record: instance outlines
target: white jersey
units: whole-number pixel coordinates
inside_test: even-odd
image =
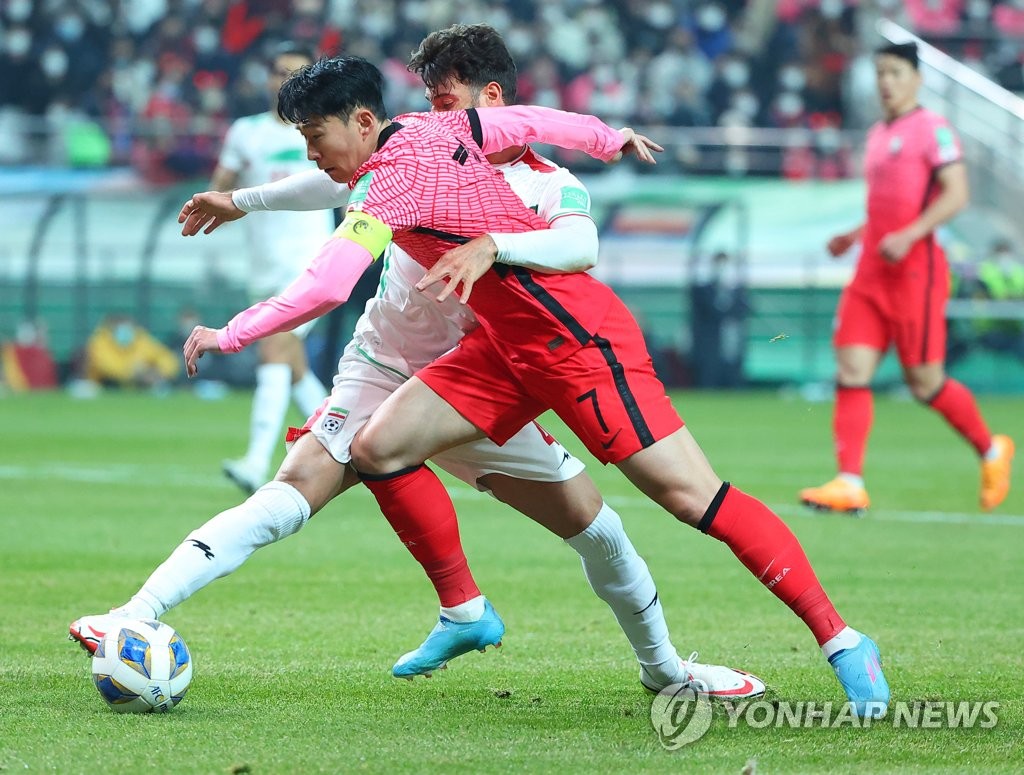
[[[425,274],[424,268],[392,242],[385,253],[381,280],[376,296],[368,301],[364,313],[358,320],[351,345],[365,360],[408,377],[454,347],[463,336],[479,324],[468,306],[460,304],[455,293],[439,304],[434,298],[443,286],[439,283],[427,293],[416,290],[415,285]],[[583,185],[573,174],[527,148],[521,156],[511,162],[495,166],[522,201],[550,223],[564,215],[590,215],[590,197]]]
[[[248,286],[251,295],[262,298],[278,293],[297,276],[334,230],[334,219],[330,211],[313,211],[280,211],[251,213],[242,220],[247,230],[250,258]],[[267,112],[242,118],[234,122],[228,132],[219,159],[219,165],[238,174],[240,187],[256,186],[315,168],[314,164],[307,160],[305,140],[294,126],[282,123],[274,114]]]

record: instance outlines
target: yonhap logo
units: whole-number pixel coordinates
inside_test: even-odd
[[[661,744],[666,750],[677,750],[700,739],[710,728],[713,716],[711,703],[706,695],[699,694],[687,684],[676,683],[664,688],[653,700],[650,713],[652,726],[657,733]]]
[[[702,738],[708,732],[715,714],[725,719],[724,729],[736,729],[740,724],[752,729],[819,729],[865,728],[887,725],[895,729],[917,730],[990,729],[997,726],[1001,703],[996,701],[960,701],[928,700],[892,702],[880,717],[858,716],[849,702],[781,701],[758,700],[743,702],[720,702],[713,705],[707,697],[682,684],[674,684],[659,692],[651,705],[651,722],[662,746],[667,750],[677,750]]]

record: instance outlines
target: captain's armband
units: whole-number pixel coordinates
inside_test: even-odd
[[[364,212],[356,210],[347,213],[343,223],[334,231],[334,237],[345,238],[354,242],[363,247],[373,256],[375,260],[381,256],[393,237],[393,232],[385,223]]]

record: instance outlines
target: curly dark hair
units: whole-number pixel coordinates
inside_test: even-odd
[[[313,117],[337,116],[346,122],[356,108],[366,108],[382,121],[387,115],[383,100],[383,78],[381,72],[372,64],[358,56],[322,58],[295,71],[282,85],[278,97],[278,113],[283,120],[295,124],[301,124]]]
[[[511,103],[515,101],[517,84],[517,67],[501,36],[494,28],[484,24],[455,24],[447,28],[429,34],[412,55],[407,68],[421,77],[428,88],[438,88],[454,78],[478,92],[491,82],[500,84],[506,102]]]

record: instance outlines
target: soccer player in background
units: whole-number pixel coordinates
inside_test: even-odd
[[[342,301],[353,280],[392,239],[429,270],[417,286],[422,290],[439,280],[448,280],[439,302],[454,291],[471,306],[481,324],[452,351],[420,371],[386,399],[351,442],[352,461],[396,531],[403,536],[425,534],[457,521],[447,492],[423,461],[443,450],[487,436],[499,444],[547,408],[554,409],[601,462],[613,462],[641,490],[678,519],[725,543],[751,574],[802,619],[817,640],[857,715],[883,715],[890,698],[877,647],[870,638],[846,625],[826,595],[796,537],[765,505],[718,478],[677,414],[655,374],[636,322],[612,291],[585,273],[545,275],[496,263],[494,255],[468,240],[497,226],[512,232],[545,227],[531,211],[518,208],[502,188],[489,185],[481,154],[531,140],[567,145],[577,142],[592,155],[609,162],[628,150],[648,160],[650,142],[629,130],[615,131],[599,122],[543,109],[481,109],[434,116],[414,114],[389,120],[383,110],[379,71],[358,58],[323,60],[294,76],[281,88],[280,108],[305,134],[312,159],[337,182],[348,180],[353,189],[345,222],[312,267],[328,282],[299,281],[269,304],[251,306],[218,331],[198,326],[185,346],[186,370],[194,375],[198,357],[208,351],[232,351],[264,336],[305,320]],[[469,597],[480,594],[465,564],[451,568],[447,583]]]
[[[424,269],[393,244],[384,257],[386,267],[377,296],[371,299],[341,360],[331,397],[294,438],[294,443],[275,481],[260,488],[245,504],[218,515],[191,534],[117,614],[146,617],[159,616],[219,576],[232,572],[257,548],[294,533],[330,499],[359,481],[348,464],[350,440],[380,402],[417,370],[455,345],[464,332],[477,326],[471,312],[453,297],[441,304],[414,288]],[[501,448],[486,439],[438,455],[434,462],[478,489],[489,491],[561,537],[579,553],[591,588],[610,606],[641,664],[641,683],[654,692],[669,684],[689,682],[707,694],[735,699],[762,694],[765,684],[747,673],[696,662],[696,652],[682,662],[671,642],[653,579],[623,530],[619,516],[605,504],[579,461],[532,422]],[[480,243],[500,246],[503,261],[545,272],[584,271],[596,262],[597,230],[589,214],[589,195],[575,177],[522,145],[489,156],[525,204],[552,226],[536,233],[484,235]],[[435,111],[503,104],[505,92],[515,97],[516,67],[499,34],[487,25],[457,25],[427,37],[410,65],[428,79],[428,97]],[[491,605],[480,595],[442,610],[441,623],[424,646],[400,659],[393,672],[398,678],[430,673],[457,655],[498,642],[505,628]],[[234,192],[231,198],[253,206],[332,207],[345,204],[350,190],[319,173],[300,177],[309,190],[284,182]],[[402,538],[435,581],[451,574],[449,566],[466,563],[456,529]],[[72,636],[88,648],[109,619],[85,616],[71,625]]]
[[[310,368],[303,341],[315,324],[314,319],[291,331],[276,334],[260,342],[247,449],[242,458],[222,461],[223,473],[249,495],[266,481],[272,455],[281,437],[289,404],[293,400],[304,417],[313,413],[328,392]],[[209,186],[217,192],[274,181],[313,168],[305,154],[305,143],[294,127],[281,119],[276,110],[277,93],[284,80],[296,69],[311,64],[314,58],[311,50],[288,43],[279,46],[271,60],[267,84],[269,111],[236,120],[229,129]],[[262,213],[246,220],[249,265],[247,271],[249,301],[263,300],[284,288],[299,272],[335,227],[330,211]]]
[[[1014,443],[1008,436],[991,434],[969,389],[945,374],[946,332],[945,308],[949,293],[949,269],[934,231],[961,210],[968,202],[968,181],[959,141],[946,119],[917,104],[921,84],[916,43],[889,45],[878,50],[875,59],[878,90],[885,117],[869,130],[866,149],[867,217],[863,225],[829,240],[828,251],[838,258],[860,240],[862,247],[855,274],[840,298],[833,341],[838,365],[833,423],[838,476],[822,486],[803,489],[798,496],[804,504],[823,510],[863,514],[870,502],[863,478],[863,463],[873,415],[872,377],[890,345],[896,348],[906,383],[917,400],[931,407],[977,451],[981,464],[980,506],[987,511],[1001,504],[1009,492]]]

